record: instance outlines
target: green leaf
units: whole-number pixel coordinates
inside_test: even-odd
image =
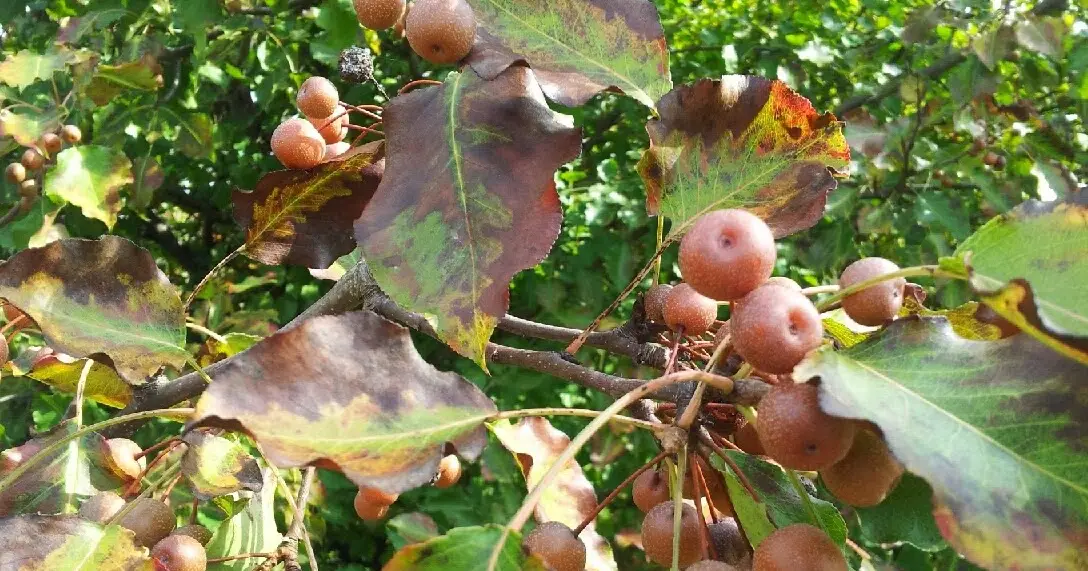
[[[269,265],[288,263],[314,268],[327,268],[341,256],[352,252],[356,245],[352,230],[354,221],[360,216],[381,182],[385,165],[380,144],[360,152],[345,160],[325,162],[310,170],[288,170],[272,172],[262,177],[253,192],[233,192],[234,218],[246,231],[245,255]]]
[[[184,317],[179,295],[147,251],[120,237],[105,236],[98,240],[62,239],[43,247],[24,250],[0,265],[0,296],[28,314],[40,327],[49,345],[56,350],[78,358],[97,353],[108,354],[120,374],[130,383],[139,383],[165,365],[179,367],[186,361]]]
[[[438,372],[416,353],[406,329],[367,311],[308,319],[301,326],[275,334],[217,368],[213,383],[199,400],[193,422],[236,428],[240,425],[260,443],[268,459],[280,467],[315,465],[340,470],[357,485],[373,486],[396,494],[431,482],[447,443],[451,443],[462,457],[474,460],[488,440],[482,423],[495,412],[495,406],[478,388],[456,374]]]
[[[0,569],[7,571],[42,571],[53,570],[76,571],[115,571],[149,569],[151,563],[144,548],[137,546],[132,532],[117,525],[104,526],[73,516],[56,516],[29,515],[0,520]]]
[[[120,188],[134,181],[131,161],[120,151],[105,147],[89,145],[79,145],[63,150],[57,156],[57,165],[45,174],[43,189],[45,195],[56,202],[73,204],[80,207],[86,217],[103,221],[111,230],[117,220],[121,205],[119,193]]]
[[[0,62],[0,82],[4,83],[21,90],[38,81],[51,79],[54,73],[63,70],[70,64],[84,59],[88,56],[79,52],[73,52],[64,48],[54,47],[45,53],[41,54],[26,50],[7,55],[6,59]]]
[[[968,302],[955,308],[938,310],[931,310],[923,306],[911,297],[907,297],[904,302],[899,314],[903,316],[916,315],[924,317],[943,317],[948,320],[956,334],[966,339],[979,340],[997,340],[1001,338],[1001,329],[995,325],[981,321],[976,317],[980,306],[978,302]]]
[[[62,117],[57,110],[49,110],[29,112],[15,111],[4,109],[0,111],[0,123],[3,123],[3,129],[7,136],[11,137],[20,145],[27,147],[35,146],[43,134],[54,131],[60,127]]]
[[[1066,203],[1029,201],[1007,214],[994,218],[961,244],[955,255],[969,268],[971,285],[996,312],[1028,333],[1066,355],[1088,364],[1088,287],[1083,287],[1088,281],[1088,206],[1081,202]]]
[[[862,534],[868,541],[879,544],[894,544],[904,541],[926,551],[935,551],[945,548],[946,544],[937,527],[932,514],[932,490],[925,480],[909,473],[904,473],[902,479],[891,493],[878,505],[866,508],[855,508],[861,527]]]
[[[248,502],[243,510],[221,524],[216,530],[206,548],[208,559],[246,553],[267,553],[275,550],[282,540],[282,536],[278,531],[275,515],[275,498],[276,484],[271,469],[264,469],[262,473],[262,482],[261,491],[253,496]],[[208,571],[250,571],[254,566],[253,559],[241,559],[209,564]]]
[[[395,98],[383,113],[387,150],[386,172],[375,195],[355,225],[356,236],[378,284],[397,304],[427,316],[442,342],[485,367],[485,347],[496,324],[508,308],[509,283],[514,275],[543,261],[559,233],[562,214],[553,176],[559,166],[579,155],[580,135],[567,118],[549,110],[530,70],[514,66],[492,81],[484,81],[471,71],[450,74],[443,85],[419,89]]]
[[[256,461],[241,445],[236,442],[198,430],[189,432],[182,439],[188,445],[181,462],[182,473],[188,480],[195,496],[202,501],[243,490],[259,492],[262,486],[261,470]]]
[[[527,61],[548,97],[562,105],[579,106],[604,89],[616,88],[651,108],[672,86],[669,69],[669,58],[663,30],[653,3],[647,0],[554,0],[547,2],[536,0],[480,0],[472,3],[479,25],[475,47],[468,57],[468,63],[485,79],[494,79],[517,61]]]
[[[161,68],[153,57],[148,56],[140,59],[115,65],[101,64],[96,67],[85,92],[95,104],[101,106],[106,105],[123,92],[128,91],[138,91],[151,92],[159,89],[161,80]]]
[[[821,378],[821,405],[829,414],[869,420],[879,425],[893,454],[910,470],[933,486],[937,524],[945,538],[959,551],[979,565],[992,568],[1075,569],[1088,565],[1082,538],[1088,534],[1088,474],[1083,467],[1087,442],[1082,421],[1088,401],[1088,367],[1061,357],[1026,334],[998,341],[974,341],[958,337],[944,318],[901,318],[867,341],[845,351],[820,350],[811,354],[793,371],[795,380]]]
[[[651,145],[637,166],[647,188],[647,208],[650,213],[665,215],[674,222],[666,241],[677,241],[703,213],[718,209],[744,207],[763,218],[779,238],[812,226],[822,217],[827,195],[836,185],[834,171],[848,166],[850,153],[840,122],[831,114],[818,115],[809,102],[780,81],[737,75],[677,87],[659,102],[660,118],[647,122]]]
[[[762,501],[758,501],[751,496],[733,471],[727,468],[721,460],[715,457],[711,459],[712,465],[723,474],[728,492],[736,517],[744,528],[746,537],[753,548],[757,546],[776,529],[770,518],[766,503]]]
[[[485,571],[495,546],[501,537],[503,527],[493,524],[485,526],[453,528],[446,534],[422,543],[410,545],[401,549],[383,566],[383,571],[447,571],[455,569],[459,571]],[[521,536],[517,531],[511,532],[502,548],[495,571],[544,571],[545,567],[538,559],[526,557],[521,548]]]
[[[214,149],[212,140],[214,130],[212,120],[208,115],[201,113],[189,113],[180,115],[171,111],[169,113],[177,122],[177,132],[176,141],[177,149],[187,156],[195,159],[212,158]]]
[[[127,204],[129,208],[139,211],[144,210],[150,206],[155,190],[161,187],[165,179],[165,174],[159,163],[154,157],[147,156],[134,162],[134,186],[131,192],[131,197]]]
[[[34,359],[31,370],[24,375],[64,392],[75,393],[86,359],[74,359],[66,355],[51,353]],[[92,365],[88,375],[84,391],[85,398],[115,408],[123,408],[132,401],[132,387],[122,379],[112,367],[95,361]]]
[[[421,543],[439,536],[437,525],[430,516],[420,512],[412,512],[397,515],[385,523],[387,534],[394,548],[398,550],[407,545]]]

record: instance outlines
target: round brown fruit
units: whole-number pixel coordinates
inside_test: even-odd
[[[646,318],[651,322],[660,323],[664,323],[664,306],[670,291],[674,288],[667,284],[658,284],[651,287],[644,296],[643,301],[643,305]]]
[[[578,538],[568,526],[556,521],[549,521],[540,525],[526,536],[523,542],[523,546],[526,551],[542,560],[548,568],[557,571],[583,571],[586,564],[587,554],[585,545]]]
[[[105,441],[104,457],[106,466],[112,474],[129,483],[140,477],[146,467],[146,457],[138,457],[143,451],[141,447],[133,441],[125,438],[114,438]]]
[[[299,110],[307,117],[329,117],[333,115],[339,104],[339,96],[337,88],[329,79],[319,76],[312,76],[303,82],[296,96],[296,103]]]
[[[207,545],[213,536],[210,530],[204,526],[199,524],[189,524],[173,531],[170,535],[183,535],[191,537],[196,540],[202,545]]]
[[[778,285],[801,293],[803,289],[798,283],[790,278],[782,276],[776,276],[768,279],[764,285]]]
[[[50,156],[54,155],[61,150],[63,143],[62,139],[57,134],[51,133],[45,133],[41,138],[38,145],[45,150]]]
[[[387,513],[389,508],[398,499],[398,494],[389,494],[377,488],[369,487],[360,487],[358,492],[354,500],[354,507],[358,516],[365,521],[376,521],[384,518]]]
[[[443,489],[448,488],[456,484],[460,479],[462,472],[462,467],[459,458],[455,455],[447,455],[440,461],[436,479],[434,484],[436,488]]]
[[[861,325],[878,326],[896,317],[902,305],[906,283],[905,278],[900,277],[883,281],[846,297],[842,301],[842,307],[849,317]],[[901,268],[887,259],[876,257],[869,257],[855,261],[844,270],[840,278],[840,287],[845,288],[877,277],[895,272]]]
[[[864,428],[857,430],[853,443],[843,459],[820,472],[821,477],[829,491],[837,498],[847,504],[857,507],[869,507],[879,504],[895,486],[902,475],[904,468],[894,457],[879,435]]]
[[[207,567],[207,556],[204,546],[194,538],[186,535],[171,535],[156,543],[151,552],[151,557],[157,571],[205,571]]]
[[[805,354],[819,346],[822,340],[823,328],[819,313],[809,299],[802,294],[789,288],[773,285],[766,285],[758,288],[743,299],[736,307],[730,320],[734,347],[739,355],[757,370],[776,374],[789,373]]]
[[[116,493],[109,491],[104,491],[98,493],[87,500],[81,505],[78,512],[79,516],[87,520],[99,523],[104,524],[114,517],[126,504],[125,500]]]
[[[679,266],[685,281],[701,294],[716,300],[730,301],[742,298],[769,278],[773,270],[777,254],[773,234],[765,222],[755,215],[742,209],[716,210],[701,216],[681,241],[679,252]]]
[[[340,142],[346,137],[348,130],[346,126],[350,117],[343,106],[338,106],[333,114],[327,117],[319,119],[311,117],[306,118],[317,130],[326,144],[334,144]]]
[[[750,557],[750,548],[733,517],[727,517],[708,525],[708,532],[718,559],[733,565],[738,565]]]
[[[16,320],[21,320],[18,324],[12,325],[8,330],[13,333],[32,325],[33,321],[24,313],[16,307],[9,303],[3,305],[3,313],[8,324]]]
[[[708,330],[713,324],[717,316],[717,304],[714,300],[697,293],[688,283],[682,283],[672,288],[667,297],[663,311],[663,318],[666,325],[671,329],[676,331],[683,326],[684,334],[694,336],[700,335]]]
[[[758,455],[766,455],[766,452],[760,440],[754,425],[746,422],[734,435],[734,442],[740,449],[749,454]]]
[[[37,181],[34,179],[30,179],[22,182],[19,186],[19,195],[24,198],[28,197],[35,198],[38,196],[39,188]]]
[[[131,509],[116,522],[121,526],[132,531],[138,544],[146,547],[153,546],[166,537],[174,530],[176,523],[176,518],[171,508],[161,501],[150,498],[138,498],[132,502]]]
[[[354,0],[354,5],[358,20],[361,25],[372,30],[384,30],[394,26],[401,20],[406,8],[406,0]]]
[[[317,130],[309,121],[299,118],[293,118],[285,121],[277,127],[272,136],[271,145],[273,152],[284,166],[291,169],[309,169],[320,163],[324,157],[326,150],[325,141]]]
[[[38,199],[37,195],[33,195],[31,196],[21,196],[19,203],[19,213],[24,214],[29,213],[37,201]]]
[[[41,169],[44,164],[45,158],[37,149],[27,149],[22,156],[20,161],[27,171],[36,171]]]
[[[81,130],[75,125],[66,125],[61,128],[60,133],[61,138],[68,144],[77,144],[82,138]]]
[[[5,179],[12,184],[20,184],[26,180],[26,168],[20,163],[10,163],[5,170]]]
[[[451,64],[459,61],[468,55],[475,41],[477,23],[473,10],[465,0],[416,0],[407,17],[405,26],[407,38],[411,47],[420,57],[434,64]]]
[[[849,420],[828,415],[819,408],[818,389],[815,385],[783,382],[776,385],[763,397],[758,406],[756,429],[759,439],[769,456],[783,466],[797,470],[821,470],[841,460],[850,449],[856,430],[856,424]]]
[[[777,530],[763,540],[755,551],[753,562],[753,571],[846,571],[848,568],[843,554],[825,533],[816,527],[806,524],[793,524]]]
[[[641,534],[644,549],[648,558],[657,564],[671,567],[673,555],[673,521],[674,501],[668,501],[657,505],[647,513],[643,521]],[[700,522],[694,507],[684,504],[682,508],[679,548],[679,567],[685,568],[704,558],[705,541]]]
[[[656,470],[652,469],[643,472],[634,481],[632,485],[632,499],[636,506],[644,513],[661,503],[668,501],[671,496],[669,491],[668,478]]]

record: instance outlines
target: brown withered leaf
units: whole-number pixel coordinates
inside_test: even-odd
[[[118,525],[103,526],[72,515],[60,516],[28,515],[0,520],[0,571],[147,571],[152,565],[146,550],[136,544],[133,532]]]

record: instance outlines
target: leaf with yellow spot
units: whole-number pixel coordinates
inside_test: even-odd
[[[340,257],[351,252],[356,247],[351,225],[363,211],[378,187],[384,168],[381,145],[375,145],[344,160],[323,163],[310,170],[288,170],[272,172],[262,177],[253,192],[233,192],[234,214],[236,221],[246,229],[245,253],[252,258],[269,265],[288,263],[314,268],[327,268]]]
[[[198,430],[187,433],[182,440],[188,445],[181,462],[182,474],[187,478],[196,497],[203,501],[216,497],[244,490],[259,492],[262,486],[262,471],[256,460],[238,443],[219,436]]]
[[[126,239],[114,236],[105,236],[98,240],[62,239],[43,247],[24,250],[0,265],[0,295],[24,312],[39,325],[49,345],[57,351],[79,358],[98,353],[107,354],[124,380],[139,384],[165,364],[180,368],[186,361],[184,317],[179,293],[157,266],[151,254]]]
[[[383,114],[388,152],[386,173],[372,201],[355,224],[356,236],[378,284],[398,304],[426,316],[445,344],[485,367],[485,347],[498,321],[509,306],[509,282],[515,274],[543,261],[559,234],[562,213],[553,177],[557,167],[579,155],[580,135],[569,119],[550,111],[531,71],[525,67],[514,67],[486,82],[470,70],[450,74],[442,85],[417,90],[394,98]]]
[[[368,311],[310,319],[296,328],[273,335],[220,366],[215,370],[214,380],[198,402],[194,420],[199,424],[245,430],[260,443],[268,459],[280,467],[315,465],[341,471],[356,484],[399,493],[430,482],[449,444],[463,457],[474,460],[487,442],[483,422],[497,410],[491,401],[473,385],[456,374],[437,371],[420,357],[413,347],[407,330]]]
[[[112,148],[90,145],[81,145],[68,148],[57,154],[55,167],[47,171],[42,188],[44,195],[61,205],[68,203],[78,206],[86,217],[102,221],[112,230],[121,209],[120,189],[135,181],[131,162],[123,152]]]
[[[812,226],[822,217],[827,194],[836,187],[835,173],[849,165],[849,147],[842,131],[843,126],[832,114],[818,114],[809,102],[780,81],[753,76],[732,75],[678,87],[663,97],[658,105],[660,117],[647,122],[651,145],[637,166],[647,188],[647,211],[663,215],[673,222],[667,241],[679,239],[701,215],[716,209],[744,208],[763,218],[779,238]]]
[[[74,359],[66,355],[51,353],[36,358],[26,376],[64,392],[75,393],[86,359]],[[85,398],[115,408],[123,408],[132,401],[132,386],[125,382],[111,366],[95,361],[92,365],[87,377],[84,392]]]
[[[942,317],[946,318],[956,334],[966,339],[979,340],[997,340],[1002,337],[1000,327],[980,320],[976,316],[981,305],[977,302],[971,301],[952,309],[930,310],[909,296],[904,299],[903,305],[899,313],[900,317],[915,315],[923,317]]]
[[[0,570],[12,571],[151,571],[153,567],[146,550],[136,544],[133,532],[118,525],[103,526],[75,516],[56,516],[28,515],[0,520]]]

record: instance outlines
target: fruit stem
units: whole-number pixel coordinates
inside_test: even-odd
[[[800,495],[803,504],[814,524],[821,528],[825,527],[822,524],[811,498],[801,482],[796,472],[791,469],[786,469],[787,476],[796,493]]]
[[[230,253],[212,268],[201,280],[194,289],[183,306],[183,312],[186,313],[202,289],[209,283],[211,279],[217,272],[223,268],[236,257],[243,252],[245,248],[244,244]]]
[[[485,419],[490,422],[506,419],[543,416],[573,416],[595,418],[602,414],[597,410],[569,408],[534,408],[500,412]],[[653,431],[661,431],[666,425],[620,415],[614,415],[611,420],[615,422]]]
[[[621,491],[631,484],[636,478],[662,460],[670,452],[663,450],[627,477],[607,496],[599,503],[592,513],[588,514],[578,526],[572,531],[576,537],[597,517],[604,508],[614,501]]]
[[[709,496],[709,487],[706,482],[706,480],[700,466],[696,463],[694,467],[693,474],[697,476],[698,480],[697,485],[701,486],[703,490],[706,490],[708,504],[711,508],[709,511],[711,517],[712,523],[717,523],[718,519],[715,512],[716,508],[713,501]],[[709,459],[707,463],[709,467]]]
[[[943,270],[937,265],[925,265],[905,268],[900,270],[865,280],[846,288],[842,288],[836,293],[817,304],[817,310],[822,313],[848,296],[890,279],[924,276],[939,278],[955,278],[960,279],[964,277]]]
[[[6,337],[8,331],[12,328],[16,326],[23,321],[27,319],[27,315],[24,313],[22,313],[14,319],[5,324],[0,330],[0,336]]]
[[[801,291],[802,294],[808,296],[813,296],[822,294],[835,293],[840,290],[840,286],[833,284],[829,285],[814,286],[807,288],[803,288]]]
[[[112,517],[105,525],[111,525],[121,520],[135,505],[137,500],[150,497],[152,493],[168,481],[179,475],[181,470],[181,464],[180,462],[166,469],[161,477],[150,485],[138,496],[127,502],[125,506]]]
[[[714,451],[727,465],[734,473],[751,497],[756,502],[761,502],[760,497],[745,474],[739,467],[733,459],[710,437],[709,433],[700,431],[698,435],[700,440]]]
[[[276,556],[276,553],[247,553],[241,554],[207,559],[207,564],[219,563],[252,558],[261,558],[268,559]]]
[[[703,513],[703,496],[705,491],[707,502],[708,510],[712,515],[714,510],[709,497],[709,490],[701,476],[700,470],[697,462],[692,454],[690,475],[696,510],[702,532],[704,534],[712,559],[717,559],[717,554],[712,541],[706,519]]]
[[[683,336],[684,327],[680,326],[677,331],[675,331],[670,350],[669,358],[664,373],[666,375],[674,373],[679,352],[679,344]]]
[[[350,109],[376,120],[380,121],[382,120],[382,116],[370,110],[372,108],[377,107],[368,105],[361,106],[353,105],[342,101],[338,103],[348,109]],[[378,111],[382,108],[378,107]]]
[[[676,480],[676,485],[673,490],[673,524],[672,547],[672,554],[671,571],[679,571],[679,560],[680,534],[682,526],[683,506],[683,481],[687,473],[688,448],[686,439],[678,455],[678,477]],[[701,510],[701,506],[696,505],[696,511]]]
[[[442,82],[428,79],[417,79],[406,84],[398,90],[398,95],[402,95],[418,87],[426,85],[442,85]]]
[[[180,440],[174,439],[173,443],[162,451],[155,459],[150,462],[147,466],[134,480],[125,491],[124,495],[127,496],[134,493],[138,490],[144,478],[148,476],[155,467],[166,458],[175,448],[184,443]]]

